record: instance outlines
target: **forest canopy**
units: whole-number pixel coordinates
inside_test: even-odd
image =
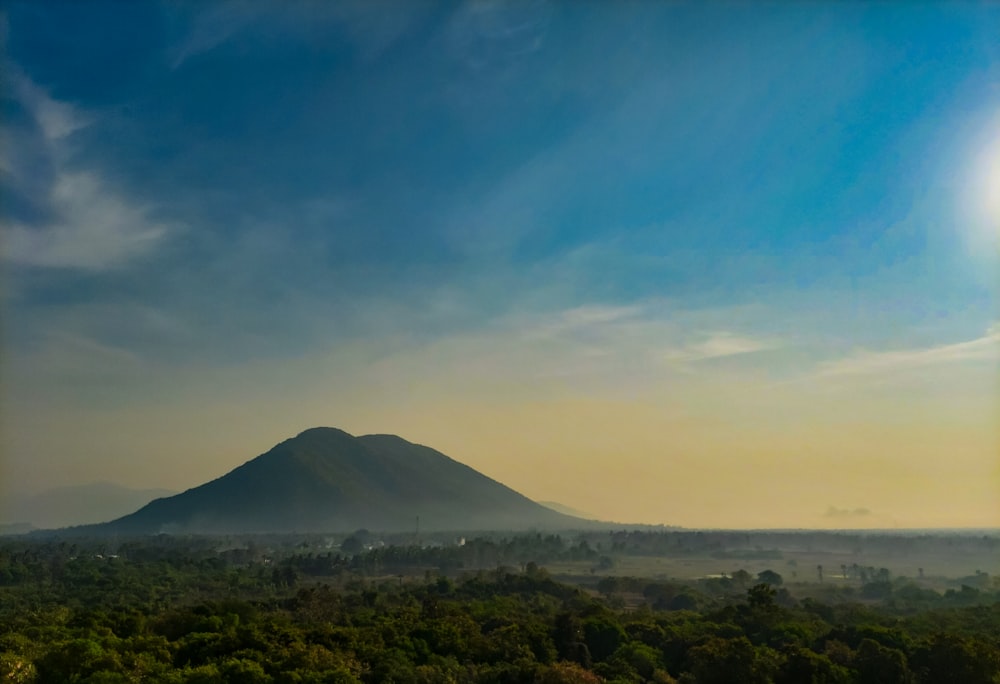
[[[584,582],[557,581],[532,555],[597,555],[594,550],[555,536],[528,535],[504,540],[473,539],[450,548],[388,546],[346,554],[314,548],[308,543],[223,549],[223,540],[162,538],[122,541],[111,554],[102,540],[5,540],[0,545],[0,676],[11,682],[664,682],[937,682],[990,683],[1000,678],[1000,595],[997,583],[983,572],[970,584],[938,593],[909,580],[873,574],[852,592],[798,584],[792,593],[775,570],[755,577],[740,569],[721,577],[685,581],[593,574]],[[473,557],[490,548],[519,548],[523,562],[489,568],[457,567],[453,549],[464,549]]]

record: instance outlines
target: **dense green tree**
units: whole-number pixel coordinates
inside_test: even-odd
[[[826,656],[801,647],[793,647],[782,652],[783,660],[774,679],[775,684],[848,684],[852,681],[849,670],[845,667],[835,664]]]
[[[995,640],[992,645],[983,639],[963,637],[958,635],[940,633],[935,635],[926,643],[917,649],[911,660],[915,671],[922,682],[933,682],[937,684],[989,684],[1000,679],[1000,657]]]
[[[864,638],[859,645],[853,662],[854,668],[857,672],[856,680],[858,684],[906,684],[909,680],[909,672],[905,655],[900,650],[886,647],[872,639]]]
[[[605,613],[586,618],[583,622],[583,637],[590,654],[595,661],[603,661],[609,658],[621,645],[627,641],[627,635],[615,616]]]
[[[322,550],[323,540],[282,547],[280,540],[234,546],[233,540],[165,539],[123,541],[121,555],[96,546],[0,540],[0,566],[8,569],[0,589],[0,679],[16,682],[245,682],[304,683],[433,682],[532,683],[544,681],[684,682],[948,682],[994,683],[1000,676],[1000,584],[978,582],[943,595],[903,580],[892,581],[890,597],[857,603],[832,581],[806,588],[811,595],[798,601],[799,583],[789,589],[762,582],[746,590],[733,578],[678,582],[619,576],[601,585],[608,600],[554,580],[542,566],[527,560],[498,568],[498,560],[525,558],[524,554],[586,554],[598,544],[608,553],[617,544],[653,551],[710,548],[711,534],[613,534],[587,545],[540,535],[472,540],[464,547],[432,549],[387,546],[350,558]],[[485,558],[492,567],[444,576],[420,563],[465,562]],[[378,577],[366,573],[389,566],[409,569]],[[868,582],[885,579],[878,569],[866,569]],[[628,601],[629,610],[610,609],[611,601]]]
[[[662,655],[658,650],[640,642],[633,641],[624,644],[616,651],[608,661],[608,667],[603,670],[607,675],[609,679],[636,679],[640,681],[651,681],[657,671],[662,669]]]
[[[691,649],[688,655],[688,671],[698,684],[729,684],[736,682],[751,684],[763,684],[771,680],[774,660],[769,652],[763,656],[746,637],[727,639],[714,637]]]

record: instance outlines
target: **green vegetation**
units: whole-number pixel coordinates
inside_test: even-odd
[[[839,587],[824,583],[791,585],[774,569],[752,575],[744,569],[694,582],[593,574],[583,583],[558,582],[539,564],[546,559],[598,566],[603,558],[586,540],[536,534],[434,546],[380,546],[348,556],[317,538],[151,538],[118,541],[112,549],[107,539],[0,540],[0,679],[13,682],[761,682],[962,682],[966,684],[1000,682],[1000,590],[985,572],[966,579],[974,582],[941,592],[879,569],[865,569],[866,583]],[[361,530],[349,538],[356,549],[371,546],[372,537]],[[496,565],[501,558],[517,562],[515,566]]]

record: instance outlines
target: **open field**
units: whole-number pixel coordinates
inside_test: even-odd
[[[843,553],[819,551],[780,551],[772,558],[745,558],[731,557],[721,558],[710,555],[681,557],[665,556],[627,555],[615,557],[613,566],[599,570],[600,575],[645,577],[656,579],[696,579],[731,574],[741,568],[754,575],[765,570],[773,570],[782,575],[786,582],[820,582],[839,584],[857,584],[857,577],[852,577],[851,569],[854,565],[888,569],[894,577],[942,581],[975,576],[977,572],[1000,576],[1000,557],[995,550],[969,551],[957,554],[928,549],[904,555],[882,552],[875,550],[863,553]],[[554,562],[545,567],[555,575],[577,575],[589,573],[591,565],[580,562]],[[822,580],[819,575],[818,566],[823,567]]]

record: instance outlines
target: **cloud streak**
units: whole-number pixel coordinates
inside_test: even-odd
[[[513,388],[520,392],[529,387],[536,397],[567,391],[578,397],[606,393],[635,397],[674,394],[680,386],[704,388],[719,380],[720,369],[696,367],[696,362],[710,358],[741,357],[780,345],[776,339],[719,331],[696,336],[690,330],[717,330],[711,321],[734,318],[732,313],[666,308],[653,302],[626,306],[597,303],[563,309],[515,312],[492,321],[490,325],[439,337],[417,349],[403,349],[376,365],[381,378],[413,377],[410,386],[422,385],[433,375],[435,387],[450,386],[449,392],[482,391],[483,386]],[[746,364],[741,360],[724,370],[730,388],[760,372],[755,363]]]
[[[253,4],[241,2],[222,2],[216,3],[196,17],[190,31],[171,51],[171,67],[177,70],[187,59],[211,50],[226,41],[229,37],[238,32],[257,18],[263,6],[259,4]]]
[[[40,88],[23,77],[15,76],[14,92],[25,111],[29,113],[40,139],[36,140],[54,173],[48,179],[31,177],[37,172],[8,153],[4,154],[2,166],[12,178],[14,188],[35,189],[36,200],[45,204],[44,219],[30,222],[5,213],[0,219],[4,235],[0,248],[0,259],[16,265],[91,270],[102,270],[113,267],[153,249],[168,233],[167,225],[150,218],[151,210],[116,192],[97,170],[90,168],[71,168],[69,146],[73,133],[92,124],[92,118],[80,113],[70,104],[54,100]],[[18,131],[4,130],[7,139]]]
[[[198,7],[193,16],[187,19],[187,32],[168,50],[171,68],[176,70],[190,59],[211,51],[245,34],[277,34],[299,41],[323,42],[322,32],[339,30],[363,60],[375,59],[402,37],[410,27],[432,8],[427,3],[373,3],[362,0],[347,0],[335,3],[305,2],[281,5],[240,0],[227,0]]]
[[[757,339],[738,335],[725,331],[713,332],[703,341],[676,348],[668,349],[664,354],[664,358],[671,363],[687,363],[755,353],[775,349],[781,345],[775,340]]]
[[[821,363],[811,378],[816,379],[877,375],[905,371],[928,366],[975,361],[1000,361],[1000,325],[993,325],[980,337],[967,341],[923,348],[878,352],[862,351],[846,358]]]
[[[87,126],[91,123],[91,119],[83,115],[69,104],[52,99],[44,90],[23,76],[15,73],[14,79],[14,91],[23,105],[27,107],[33,114],[46,141],[52,143],[63,139],[78,130]]]
[[[522,329],[521,336],[525,340],[538,339],[553,339],[569,334],[587,334],[606,333],[613,327],[640,316],[643,310],[641,306],[620,306],[586,305],[544,315],[544,320],[530,322]],[[525,321],[516,321],[515,326],[525,325]]]
[[[102,271],[149,251],[167,234],[167,227],[148,218],[148,208],[136,205],[110,191],[106,184],[97,174],[91,172],[63,173],[58,175],[50,197],[52,210],[58,218],[44,227],[36,228],[16,223],[8,223],[4,226],[5,238],[1,249],[4,259],[15,264],[46,267],[63,267]]]

